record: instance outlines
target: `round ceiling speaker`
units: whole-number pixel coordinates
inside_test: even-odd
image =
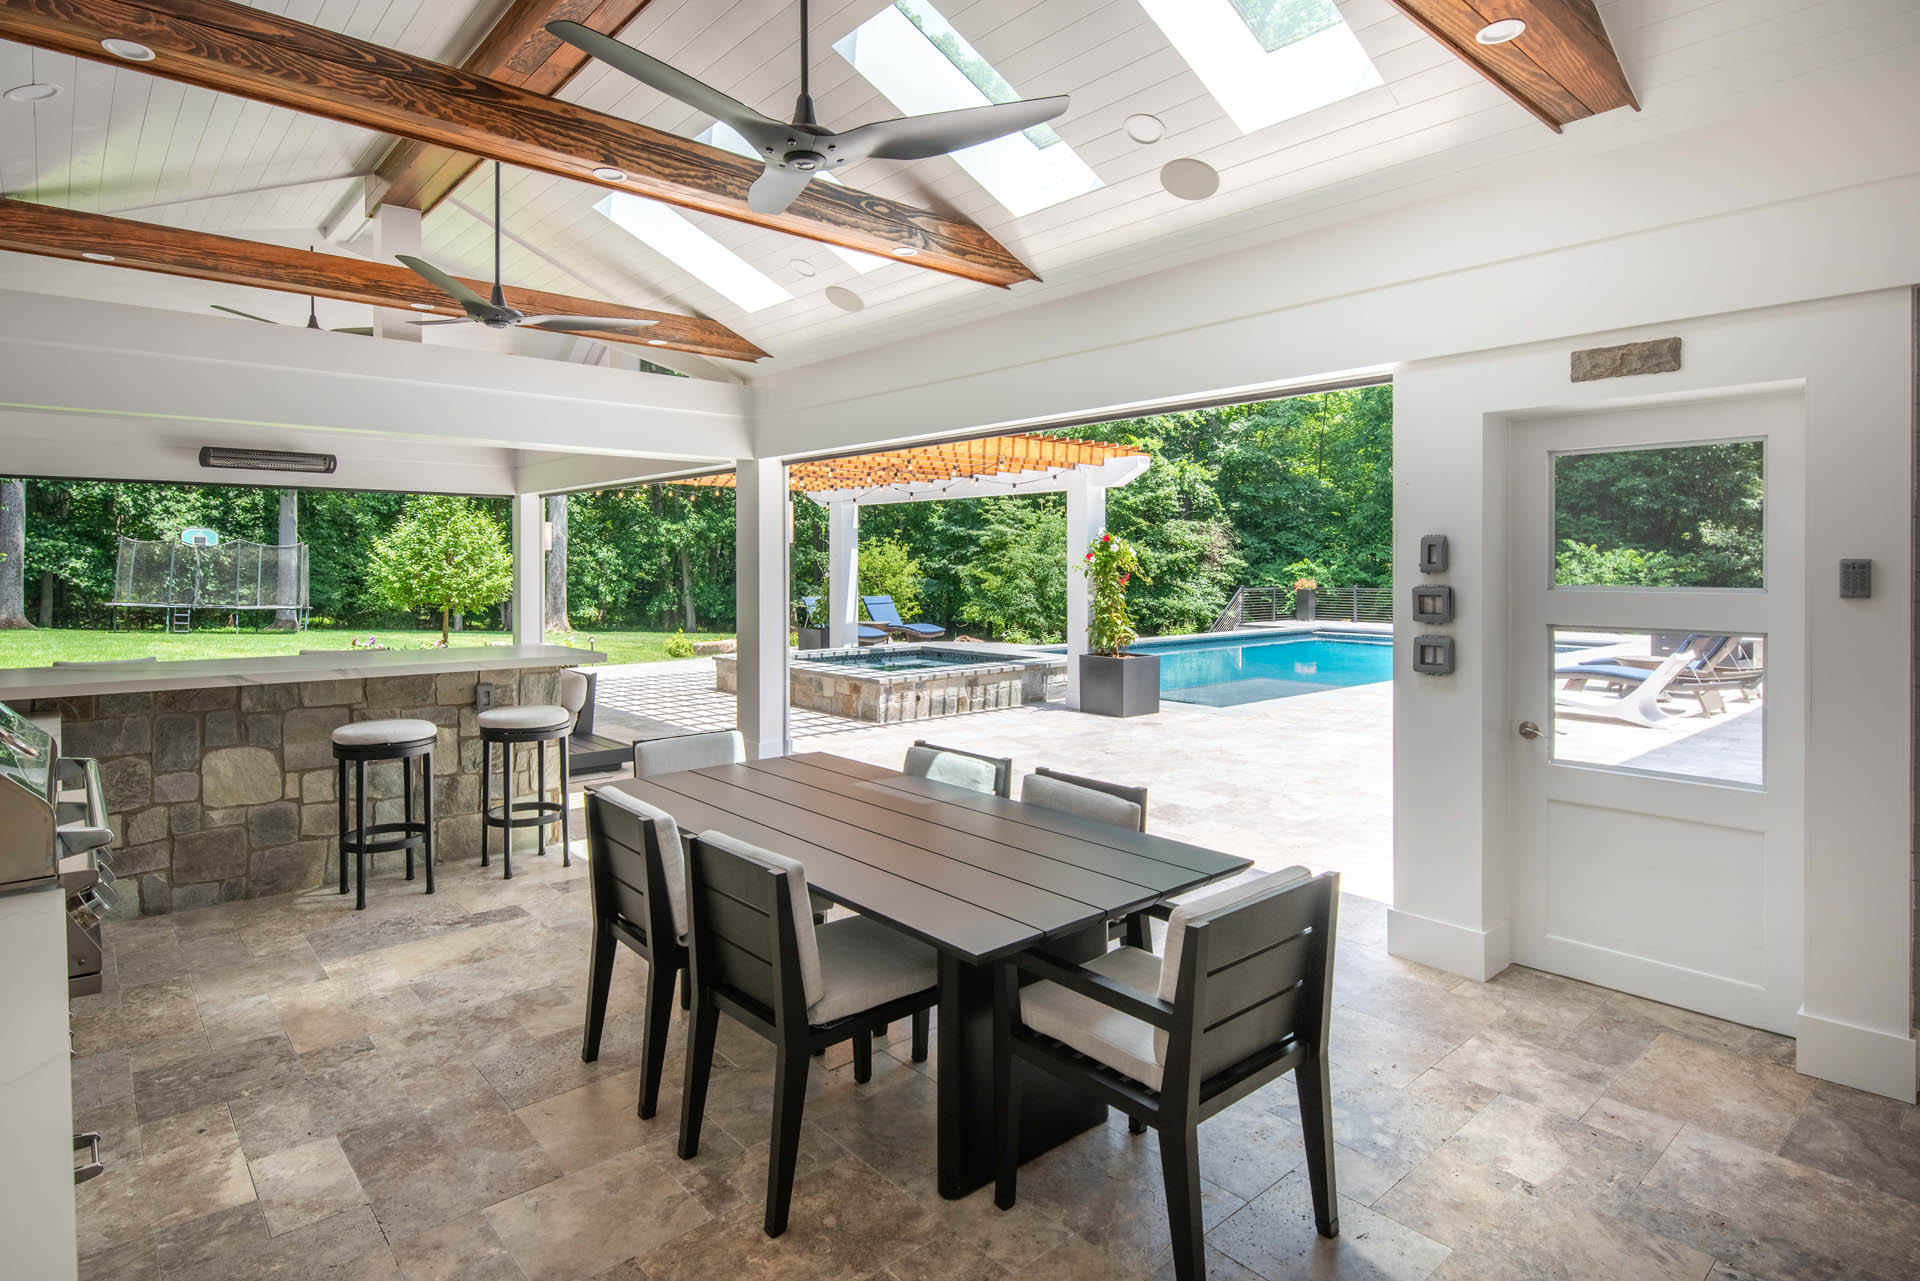
[[[863,309],[865,305],[864,300],[859,295],[843,286],[829,286],[824,292],[827,300],[835,306],[846,312],[857,312]]]
[[[38,83],[27,83],[6,90],[3,96],[6,100],[21,103],[30,103],[48,100],[58,95],[62,91],[58,84]]]
[[[1527,28],[1525,22],[1519,19],[1502,19],[1490,23],[1477,31],[1475,37],[1476,42],[1484,46],[1491,46],[1507,43],[1524,34]]]
[[[1137,113],[1126,117],[1123,127],[1126,134],[1134,142],[1145,145],[1160,141],[1165,135],[1165,124],[1153,114]]]
[[[155,52],[146,46],[133,41],[119,38],[108,38],[100,41],[101,47],[107,52],[114,56],[128,61],[147,62],[155,59]]]
[[[804,278],[811,278],[817,275],[817,269],[807,260],[797,258],[790,261],[790,268],[795,274]]]
[[[1161,168],[1160,177],[1164,189],[1175,197],[1191,201],[1206,199],[1219,191],[1220,179],[1217,170],[1206,162],[1193,158],[1181,158],[1170,161]]]

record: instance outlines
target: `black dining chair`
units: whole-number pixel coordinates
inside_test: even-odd
[[[987,755],[917,740],[905,755],[902,772],[911,777],[920,777],[1006,798],[1011,796],[1012,759]]]
[[[1187,903],[1171,913],[1164,957],[1124,945],[1078,967],[1029,952],[996,966],[994,985],[994,1094],[998,1149],[995,1202],[1003,1210],[1015,1204],[1019,1153],[1018,1100],[1011,1063],[1020,1058],[1158,1130],[1177,1281],[1204,1281],[1205,1251],[1197,1131],[1201,1122],[1289,1071],[1296,1077],[1316,1230],[1324,1237],[1338,1236],[1327,1040],[1339,876],[1291,867]],[[1040,980],[1022,988],[1021,974]]]
[[[598,1059],[617,945],[624,945],[647,961],[642,1072],[637,1107],[641,1119],[654,1117],[662,1077],[675,980],[688,971],[686,894],[682,839],[674,819],[665,812],[615,789],[590,789],[586,802],[590,896],[592,920],[589,983],[581,1057],[586,1063]],[[691,985],[682,983],[683,1004]]]
[[[1149,789],[1109,782],[1042,767],[1022,779],[1020,802],[1082,817],[1137,832],[1145,831]],[[1151,940],[1146,911],[1133,913],[1115,924],[1114,937],[1123,936],[1126,944],[1150,950]]]
[[[764,1228],[768,1237],[779,1237],[787,1225],[810,1055],[842,1041],[853,1041],[855,1081],[870,1080],[872,1034],[897,1018],[925,1014],[937,1001],[937,958],[933,949],[873,919],[855,915],[816,926],[809,910],[805,870],[797,861],[710,830],[688,841],[689,948],[695,1005],[687,1055],[679,1154],[685,1160],[697,1153],[719,1016],[723,1011],[776,1045],[775,1092]]]

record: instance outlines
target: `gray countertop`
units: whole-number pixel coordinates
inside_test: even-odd
[[[605,653],[544,644],[460,647],[441,650],[337,651],[309,654],[0,670],[0,702],[18,703],[31,700],[148,691],[309,682],[464,671],[491,671],[537,667],[569,667],[605,661]]]

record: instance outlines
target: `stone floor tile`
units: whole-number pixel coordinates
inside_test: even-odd
[[[1384,1087],[1369,1078],[1335,1075],[1331,1091],[1335,1141],[1387,1168],[1405,1171],[1423,1159],[1496,1098],[1498,1092],[1433,1068],[1405,1088]],[[1298,1104],[1289,1080],[1280,1081],[1284,1089],[1254,1096],[1269,1101],[1270,1108],[1298,1123]]]
[[[1578,1118],[1605,1092],[1612,1073],[1578,1058],[1501,1029],[1488,1029],[1460,1046],[1435,1066],[1437,1071],[1469,1080],[1483,1087]]]
[[[175,1272],[211,1257],[244,1252],[269,1237],[264,1214],[257,1200],[193,1218],[98,1253],[83,1254],[79,1267],[79,1281],[162,1281],[169,1271]]]
[[[1505,1005],[1475,991],[1450,991],[1410,977],[1389,974],[1380,976],[1353,991],[1338,994],[1342,1004],[1404,1029],[1447,1041],[1452,1047],[1461,1044],[1506,1014]]]
[[[336,1137],[327,1137],[274,1152],[249,1163],[254,1189],[266,1215],[269,1231],[276,1236],[364,1205],[368,1201]]]
[[[1664,1034],[1605,1091],[1610,1098],[1697,1125],[1771,1153],[1785,1139],[1810,1094],[1812,1081],[1790,1070],[1675,1034]]]
[[[1009,1274],[1009,1281],[1143,1281],[1152,1274],[1076,1237],[1071,1237],[1032,1263]]]
[[[166,1274],[168,1281],[404,1281],[393,1253],[368,1208],[362,1206],[239,1251],[215,1255]]]
[[[463,1216],[557,1178],[561,1174],[498,1096],[478,1089],[467,1098],[448,1103],[416,1117],[378,1122],[341,1134],[340,1141],[382,1228],[394,1240]]]
[[[1250,1203],[1208,1235],[1215,1248],[1270,1281],[1292,1281],[1296,1278],[1360,1278],[1383,1281],[1420,1281],[1433,1273],[1449,1254],[1447,1246],[1349,1199],[1338,1200],[1340,1236],[1331,1240],[1319,1236],[1314,1224],[1310,1189],[1304,1173],[1294,1173]]]
[[[1723,1218],[1769,1249],[1774,1258],[1755,1262],[1755,1271],[1784,1270],[1779,1263],[1822,1257],[1889,1279],[1920,1275],[1920,1215],[1910,1201],[1761,1150],[1689,1123],[1672,1142],[1642,1184],[1639,1199],[1643,1205],[1666,1197]]]
[[[407,1237],[392,1248],[404,1281],[527,1281],[524,1273],[495,1233],[484,1212],[477,1212]]]
[[[1007,1275],[1006,1268],[977,1248],[948,1242],[941,1242],[922,1246],[890,1265],[886,1274],[895,1281],[999,1281]]]
[[[229,1001],[210,1002],[198,999],[196,1003],[208,1049],[220,1049],[284,1033],[273,997],[262,994]]]
[[[710,1216],[674,1178],[663,1162],[677,1160],[668,1152],[638,1149],[618,1155],[488,1207],[484,1217],[530,1281],[564,1281],[591,1276],[626,1259],[642,1255],[710,1220]]]
[[[122,1048],[74,1058],[71,1064],[73,1109],[77,1115],[121,1102],[130,1102],[133,1097],[133,1077],[129,1053]]]
[[[1639,1143],[1657,1152],[1662,1151],[1678,1132],[1684,1122],[1603,1096],[1581,1119],[1594,1129]]]
[[[1450,1037],[1403,1027],[1358,1009],[1342,1006],[1332,1024],[1328,1050],[1331,1061],[1350,1071],[1363,1073],[1386,1085],[1405,1086],[1442,1059],[1460,1043]]]
[[[142,1126],[142,1155],[114,1166],[76,1189],[76,1211],[84,1230],[80,1249],[91,1253],[223,1210],[252,1203],[256,1198],[245,1160],[225,1105],[215,1105],[181,1113]]]
[[[642,1121],[636,1112],[640,1071],[636,1068],[518,1108],[514,1114],[534,1137],[556,1167],[567,1173],[586,1168],[614,1155],[639,1147],[672,1147],[676,1141],[679,1116],[678,1073],[670,1073],[663,1082],[656,1117]]]
[[[84,1056],[106,1050],[129,1050],[138,1045],[201,1031],[192,983],[182,978],[170,979],[124,987],[117,993],[84,998],[73,1003],[71,1021],[74,1053]]]
[[[1778,1153],[1785,1158],[1877,1189],[1912,1202],[1920,1202],[1920,1127],[1903,1126],[1902,1117],[1916,1109],[1896,1101],[1835,1087],[1815,1093],[1797,1117]]]
[[[293,1047],[284,1035],[264,1037],[185,1058],[157,1067],[134,1072],[135,1105],[143,1123],[253,1094],[290,1082],[296,1078]]]

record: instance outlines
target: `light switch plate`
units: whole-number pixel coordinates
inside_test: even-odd
[[[482,681],[476,685],[475,698],[475,705],[476,711],[483,711],[490,710],[494,704],[494,687]]]

